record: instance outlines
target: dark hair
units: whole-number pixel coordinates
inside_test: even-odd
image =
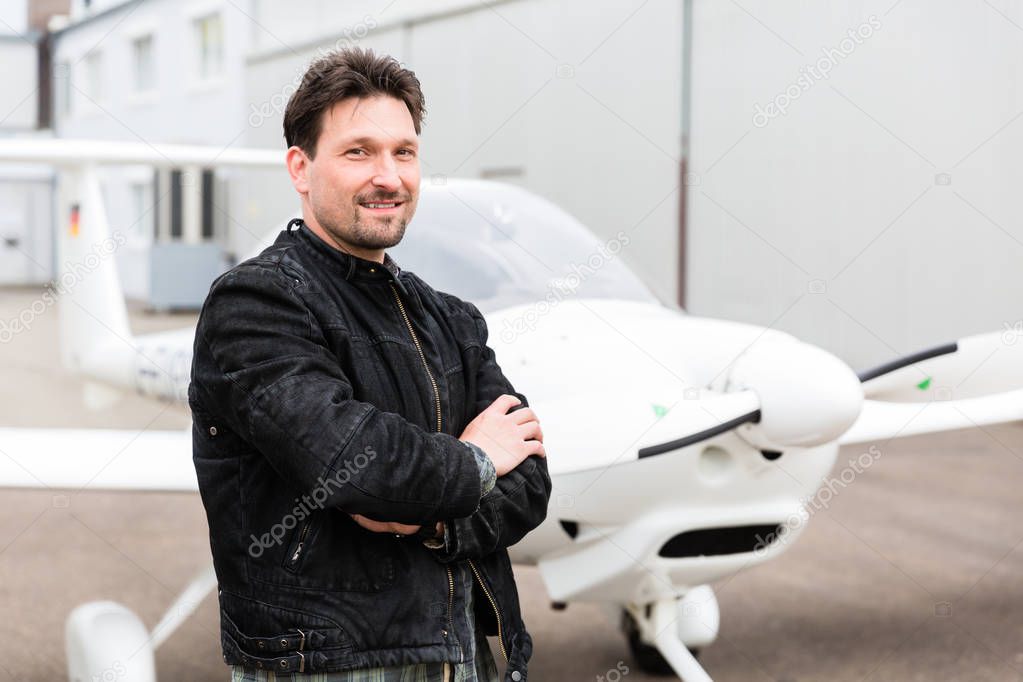
[[[425,101],[419,81],[414,72],[404,67],[394,58],[386,55],[378,56],[371,50],[359,48],[348,48],[327,53],[314,61],[303,76],[301,83],[288,102],[283,119],[284,135],[288,147],[298,146],[313,158],[322,128],[323,113],[335,104],[349,98],[359,98],[383,95],[402,100],[408,108],[418,135],[421,131],[422,120],[425,114]]]

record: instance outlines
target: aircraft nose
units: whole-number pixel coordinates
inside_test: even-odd
[[[863,391],[857,375],[843,361],[822,349],[789,337],[775,337],[756,343],[737,360],[729,376],[728,390],[752,389],[757,395],[761,406],[760,423],[745,425],[738,433],[760,449],[781,449],[787,446],[811,447],[834,441],[851,426],[859,415],[863,402]]]

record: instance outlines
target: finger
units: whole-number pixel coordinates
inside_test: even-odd
[[[537,426],[537,433],[536,440],[540,441],[542,443],[544,439],[544,436],[542,426],[538,423],[540,422],[536,422]]]
[[[413,525],[409,525],[397,523],[393,523],[392,525],[395,530],[393,531],[405,535],[410,535],[414,534],[418,532],[421,526]]]
[[[501,394],[487,409],[503,414],[505,414],[510,408],[522,403],[516,396],[508,394]]]
[[[542,442],[535,440],[530,440],[525,442],[528,448],[527,451],[527,456],[532,455],[537,455],[546,458],[546,453],[545,448]]]
[[[533,408],[525,407],[514,412],[510,413],[516,424],[522,424],[531,421],[539,421],[532,409]]]
[[[518,426],[518,432],[524,440],[529,440],[534,439],[542,442],[542,431],[539,422],[535,421],[531,421]]]
[[[361,515],[353,514],[352,517],[360,526],[367,530],[374,532],[387,532],[387,524],[375,521]]]

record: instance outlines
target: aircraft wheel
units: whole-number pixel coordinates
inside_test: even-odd
[[[156,682],[155,664],[150,635],[138,617],[124,606],[113,602],[105,601],[84,604],[74,609],[68,617],[65,626],[65,636],[69,679],[74,682],[130,680],[134,682]]]
[[[645,673],[658,676],[673,676],[677,674],[664,658],[656,647],[642,642],[638,627],[633,617],[627,611],[622,610],[622,628],[625,633],[631,655],[640,669]],[[700,653],[698,648],[687,647],[694,658],[698,658]]]

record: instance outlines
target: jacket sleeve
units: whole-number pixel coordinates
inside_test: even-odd
[[[439,560],[446,562],[483,557],[497,550],[511,546],[520,540],[546,518],[552,486],[546,459],[532,454],[524,460],[514,469],[498,479],[494,487],[482,499],[478,510],[470,515],[446,520],[443,546],[434,550]],[[486,322],[475,305],[467,304],[473,314],[482,346],[483,357],[478,370],[474,414],[479,414],[502,394],[516,395],[522,403],[511,411],[528,406],[525,396],[515,391],[496,361],[494,352],[487,344],[488,333]]]
[[[477,509],[481,494],[480,472],[471,449],[453,436],[424,430],[394,413],[380,410],[370,404],[353,399],[353,388],[297,291],[300,281],[276,268],[248,265],[231,270],[213,283],[197,327],[192,372],[192,392],[208,412],[217,416],[263,454],[282,477],[302,491],[319,496],[326,505],[379,520],[419,525],[437,518],[467,516]]]

